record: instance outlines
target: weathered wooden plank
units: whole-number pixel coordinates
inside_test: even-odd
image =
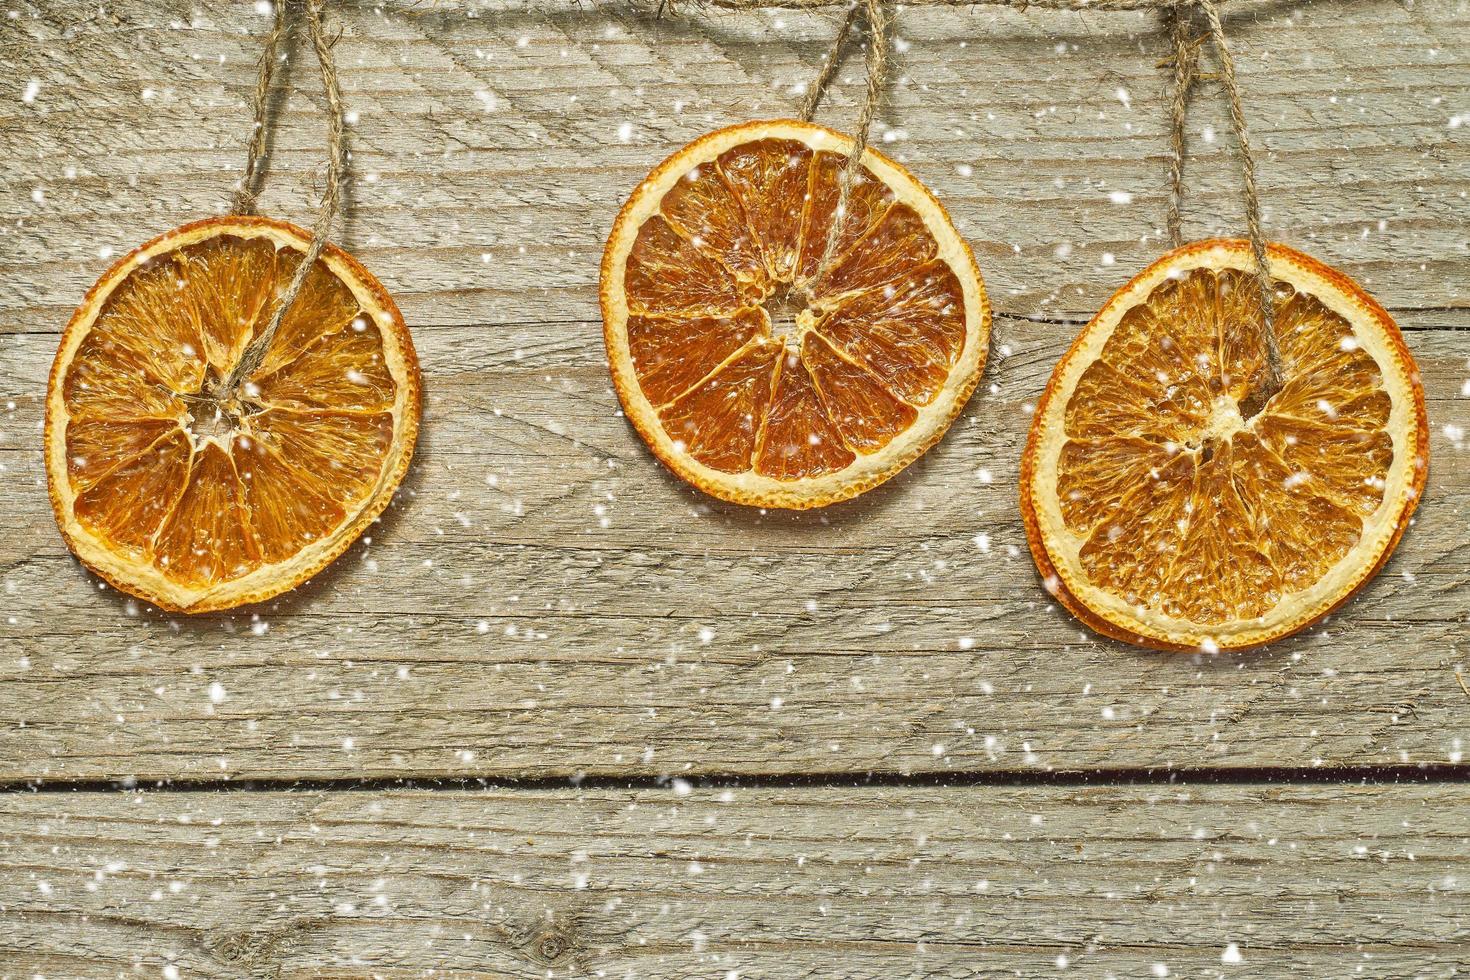
[[[353,111],[354,186],[344,241],[395,289],[411,324],[513,323],[523,319],[587,318],[595,309],[596,256],[620,201],[656,160],[705,130],[749,117],[794,112],[792,89],[810,79],[833,29],[833,14],[709,14],[668,21],[604,8],[499,11],[457,4],[429,10],[414,2],[379,14],[379,4],[345,8],[337,51]],[[974,244],[1003,310],[1091,311],[1118,281],[1118,270],[1138,267],[1159,251],[1163,209],[1165,53],[1151,18],[1141,14],[1079,15],[985,10],[903,12],[896,75],[880,118],[880,145],[907,161],[939,194]],[[5,24],[6,75],[38,82],[34,102],[0,106],[19,167],[0,176],[8,214],[0,289],[7,329],[53,329],[99,270],[98,248],[119,252],[168,226],[224,208],[238,166],[262,18],[245,5],[204,12],[177,2],[116,4],[103,14],[45,3]],[[1470,17],[1461,5],[1407,7],[1391,0],[1364,3],[1234,4],[1230,21],[1251,111],[1269,229],[1359,276],[1394,308],[1461,305],[1466,294],[1465,169],[1463,112],[1470,76],[1460,39]],[[297,65],[273,141],[275,171],[262,201],[267,209],[299,217],[309,213],[322,157],[322,122],[309,66]],[[1191,228],[1199,233],[1240,227],[1236,167],[1220,93],[1206,86],[1194,105]],[[823,118],[842,126],[853,117],[855,63],[839,80]]]
[[[1470,840],[1463,817],[1470,786],[1132,786],[1097,788],[797,789],[694,788],[678,782],[665,790],[54,794],[0,796],[0,961],[4,974],[91,977],[172,968],[185,977],[423,976],[435,970],[476,977],[889,977],[1053,976],[1070,968],[1089,976],[1448,976],[1470,968]]]
[[[1039,591],[1014,502],[1015,468],[1027,418],[1019,403],[1040,388],[1060,346],[1053,327],[1006,320],[996,338],[1014,352],[990,373],[1001,394],[981,398],[940,447],[892,486],[826,515],[767,515],[709,503],[663,475],[619,419],[598,357],[546,327],[460,338],[436,373],[424,450],[407,490],[374,540],[294,596],[244,614],[179,620],[97,588],[49,531],[5,539],[6,655],[0,665],[10,736],[0,741],[0,769],[11,778],[326,774],[825,771],[1457,762],[1463,758],[1470,699],[1455,680],[1464,667],[1470,470],[1449,419],[1467,420],[1460,332],[1410,331],[1434,399],[1434,489],[1388,570],[1327,626],[1261,654],[1218,658],[1161,656],[1094,639]],[[20,493],[0,497],[0,526],[47,528],[50,518],[36,449],[0,452]],[[20,432],[38,426],[39,394],[16,405]],[[39,360],[24,354],[0,366],[7,380]],[[47,339],[15,337],[9,349],[40,348]],[[13,389],[39,392],[38,370]],[[528,365],[506,347],[538,351]]]
[[[603,362],[595,299],[596,253],[619,200],[654,161],[704,128],[785,110],[824,49],[832,19],[812,14],[702,15],[671,23],[600,9],[467,13],[469,8],[345,7],[338,56],[354,111],[354,183],[345,239],[400,297],[423,357],[429,402],[416,470],[374,538],[294,596],[235,616],[169,619],[106,591],[75,566],[52,529],[39,460],[40,399],[59,324],[112,251],[222,205],[239,162],[239,134],[261,20],[248,4],[200,13],[181,4],[121,3],[102,14],[42,5],[0,25],[0,71],[39,84],[33,101],[0,104],[15,163],[1,175],[0,288],[0,711],[0,778],[828,771],[1460,763],[1467,733],[1465,622],[1470,612],[1470,479],[1464,441],[1470,422],[1470,263],[1465,263],[1466,126],[1450,127],[1470,96],[1470,69],[1456,40],[1470,12],[1375,3],[1230,6],[1262,159],[1269,222],[1280,234],[1355,273],[1397,311],[1424,370],[1433,426],[1431,492],[1389,569],[1325,628],[1256,656],[1207,658],[1151,655],[1096,640],[1046,599],[1026,554],[1013,489],[1030,406],[1076,323],[1157,249],[1163,168],[1158,41],[1144,16],[906,10],[883,133],[943,198],[976,246],[1001,311],[987,384],[944,443],[890,485],[822,514],[762,514],[709,501],[665,476],[618,416]],[[309,73],[298,64],[276,137],[267,207],[308,215],[322,128]],[[1197,162],[1196,230],[1230,226],[1239,211],[1224,137]],[[1203,92],[1192,125],[1228,132],[1215,92]],[[853,86],[841,84],[827,119],[848,119]]]

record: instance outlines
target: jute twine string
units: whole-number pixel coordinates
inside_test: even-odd
[[[1255,379],[1242,411],[1249,417],[1282,387],[1282,361],[1274,326],[1274,289],[1270,275],[1252,147],[1248,135],[1239,87],[1216,0],[1193,0],[1196,7],[1204,16],[1209,36],[1219,64],[1218,78],[1225,90],[1232,128],[1238,145],[1241,162],[1242,186],[1248,236],[1253,255],[1261,312],[1259,345],[1266,355],[1262,375]],[[1185,124],[1193,87],[1200,77],[1198,70],[1199,47],[1205,38],[1190,39],[1189,10],[1176,6],[1162,12],[1173,46],[1174,85],[1170,108],[1170,194],[1167,223],[1169,235],[1176,248],[1183,243],[1181,215],[1186,144]]]
[[[841,54],[853,27],[862,9],[855,3],[849,7],[837,34],[830,46],[818,75],[811,85],[800,111],[800,118],[804,121],[811,121],[819,104],[839,65]]]
[[[261,366],[286,314],[297,298],[307,276],[324,248],[341,202],[341,179],[346,157],[344,117],[340,87],[329,42],[323,28],[321,10],[324,0],[307,0],[303,10],[307,31],[319,65],[328,112],[328,163],[324,191],[310,244],[265,329],[246,349],[228,376],[219,387],[216,397],[222,403],[234,395],[242,381]],[[256,193],[253,189],[259,167],[259,158],[264,140],[266,105],[277,47],[283,32],[285,0],[276,0],[274,24],[267,37],[254,103],[256,125],[247,149],[247,166],[244,180],[235,200],[235,212],[245,214],[253,213]]]
[[[833,258],[842,224],[841,218],[846,214],[853,182],[858,171],[860,161],[867,147],[870,129],[887,80],[888,66],[888,36],[889,20],[881,0],[861,0],[861,8],[857,2],[851,6],[828,52],[822,68],[812,86],[801,110],[803,120],[810,120],[826,88],[835,74],[843,49],[860,10],[866,23],[868,38],[866,53],[866,88],[853,135],[853,146],[840,172],[838,184],[838,199],[822,257],[816,268],[825,268]]]
[[[269,94],[277,63],[280,42],[285,32],[285,3],[276,3],[273,12],[273,24],[266,37],[260,60],[256,87],[253,96],[254,120],[252,133],[247,145],[247,160],[245,172],[232,202],[232,214],[253,215],[259,191],[259,174],[266,133]]]
[[[1195,82],[1198,57],[1198,44],[1189,39],[1187,15],[1176,8],[1164,11],[1164,20],[1174,46],[1174,78],[1170,112],[1170,191],[1167,216],[1167,226],[1172,245],[1177,248],[1183,244],[1181,206],[1184,191],[1183,175],[1187,149],[1186,140],[1186,120],[1193,87]]]
[[[1261,336],[1266,355],[1266,375],[1249,395],[1245,413],[1251,415],[1282,387],[1282,368],[1280,351],[1274,327],[1274,290],[1269,269],[1265,237],[1262,229],[1260,200],[1256,183],[1253,152],[1249,139],[1233,62],[1227,43],[1216,0],[1199,0],[1199,7],[1205,14],[1219,63],[1221,80],[1227,95],[1232,127],[1236,136],[1241,162],[1244,200],[1249,237],[1255,261],[1262,315]]]

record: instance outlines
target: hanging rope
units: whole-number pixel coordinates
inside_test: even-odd
[[[280,41],[285,31],[284,2],[277,2],[273,10],[273,25],[267,34],[260,60],[257,81],[253,99],[254,113],[253,129],[247,145],[247,161],[245,171],[234,197],[231,209],[233,213],[244,215],[254,214],[258,192],[260,163],[265,140],[269,94],[277,62]]]
[[[849,8],[836,36],[828,50],[822,68],[810,88],[800,111],[800,118],[804,121],[811,121],[827,87],[836,73],[844,46],[861,11],[860,7],[855,2]]]
[[[1282,387],[1282,368],[1279,348],[1274,327],[1273,287],[1269,269],[1265,237],[1261,225],[1261,208],[1256,182],[1253,152],[1249,139],[1233,63],[1215,0],[1198,0],[1205,15],[1219,63],[1221,80],[1227,95],[1232,126],[1237,140],[1241,161],[1244,199],[1248,232],[1256,267],[1256,276],[1260,293],[1262,345],[1266,353],[1266,378],[1248,397],[1245,412],[1248,418]]]
[[[1165,24],[1173,43],[1174,51],[1173,61],[1175,70],[1170,112],[1170,193],[1168,205],[1167,226],[1172,245],[1177,248],[1183,244],[1181,212],[1184,164],[1187,150],[1185,129],[1189,104],[1196,77],[1199,44],[1189,39],[1187,16],[1177,8],[1171,8],[1164,13]]]
[[[342,172],[345,164],[345,129],[340,87],[331,50],[323,28],[321,13],[323,0],[308,0],[303,7],[309,37],[319,65],[328,112],[328,161],[326,184],[310,244],[264,331],[250,343],[226,379],[221,383],[215,397],[222,402],[231,398],[243,380],[260,367],[285,315],[295,301],[308,274],[323,250],[340,205]],[[264,133],[265,109],[275,52],[282,30],[284,0],[277,0],[275,24],[267,38],[267,46],[255,95],[256,128],[249,147],[245,182],[236,199],[236,213],[250,213],[253,208],[255,195],[251,191]]]
[[[1269,270],[1266,239],[1262,228],[1260,199],[1255,176],[1254,156],[1247,131],[1240,92],[1216,0],[1192,0],[1205,17],[1208,33],[1219,63],[1219,77],[1226,94],[1232,128],[1238,144],[1241,161],[1243,201],[1261,312],[1259,345],[1265,356],[1262,373],[1252,380],[1252,386],[1242,404],[1242,413],[1249,419],[1282,387],[1282,362],[1274,325],[1274,289]],[[1186,144],[1186,118],[1194,84],[1202,77],[1198,70],[1199,48],[1205,38],[1189,38],[1189,10],[1177,6],[1163,11],[1163,18],[1173,46],[1174,81],[1170,110],[1170,191],[1167,219],[1168,234],[1175,248],[1183,243],[1181,215]]]
[[[862,0],[851,6],[830,47],[822,68],[812,85],[801,111],[801,119],[809,121],[835,73],[844,47],[860,12],[865,20],[868,35],[866,53],[866,88],[853,136],[853,146],[839,174],[837,201],[823,254],[816,268],[825,268],[833,258],[842,225],[841,217],[846,214],[852,185],[867,147],[873,119],[887,82],[888,68],[888,31],[890,22],[881,0]]]

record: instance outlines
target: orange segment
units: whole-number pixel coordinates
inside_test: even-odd
[[[1181,454],[1141,482],[1135,477],[1135,485],[1121,500],[1111,520],[1095,527],[1078,549],[1078,563],[1091,581],[1131,605],[1157,603],[1188,525],[1196,472],[1194,458]]]
[[[316,496],[327,498],[345,508],[354,507],[370,496],[380,475],[382,457],[390,448],[394,437],[395,419],[391,413],[301,412],[270,410],[258,416],[253,427],[258,441],[292,471],[297,482],[309,488]]]
[[[840,471],[854,462],[856,455],[843,444],[840,433],[832,423],[803,360],[788,353],[781,359],[776,386],[765,425],[764,434],[754,467],[755,472],[775,479],[793,480]]]
[[[1256,618],[1271,608],[1279,599],[1277,571],[1260,549],[1257,524],[1243,500],[1233,479],[1232,441],[1224,441],[1210,458],[1200,462],[1183,524],[1186,528],[1163,586],[1163,608],[1170,616],[1208,625]]]
[[[273,596],[296,586],[340,554],[386,506],[411,457],[419,404],[417,362],[402,319],[381,286],[347,254],[329,245],[312,268],[256,371],[236,385],[227,380],[262,334],[310,242],[307,233],[279,221],[234,217],[195,223],[161,236],[127,256],[97,282],[63,334],[47,395],[46,464],[52,502],[64,538],[81,560],[117,587],[174,611],[221,609]]]
[[[734,473],[742,472],[750,468],[757,432],[764,420],[770,401],[774,366],[783,351],[783,346],[757,339],[733,357],[701,384],[661,410],[659,414],[667,431],[691,457],[714,469]]]
[[[941,437],[975,387],[987,353],[990,311],[973,257],[932,195],[900,166],[869,149],[859,163],[843,216],[836,215],[841,169],[852,147],[848,138],[808,123],[773,120],[711,133],[675,154],[641,183],[618,217],[604,254],[601,296],[609,364],[625,413],[655,454],[688,482],[726,500],[764,506],[812,508],[856,495],[896,474]],[[828,234],[836,226],[837,236],[829,255]]]
[[[845,354],[887,382],[893,393],[914,405],[927,405],[938,395],[963,348],[966,334],[963,288],[951,269],[943,262],[931,262],[901,276],[892,284],[843,298],[819,321],[816,329]]]
[[[872,229],[854,243],[840,258],[834,268],[817,278],[813,290],[817,296],[828,296],[881,286],[892,282],[916,267],[928,262],[936,254],[937,245],[920,215],[907,204],[896,204],[890,208]]]
[[[660,206],[663,217],[696,247],[718,261],[739,278],[764,283],[766,277],[762,253],[741,204],[716,165],[706,164],[692,169],[677,181],[663,198]]]
[[[1138,486],[1138,473],[1156,474],[1165,469],[1174,457],[1174,452],[1155,441],[1128,435],[1104,436],[1096,438],[1071,438],[1063,446],[1058,473],[1058,501],[1067,526],[1080,534],[1090,531],[1117,511],[1125,496]]]
[[[348,330],[350,324],[357,323],[359,334],[372,329],[369,318],[361,317],[359,305],[346,283],[323,264],[318,262],[308,273],[295,302],[285,315],[258,372],[261,377],[295,361],[319,338]],[[278,285],[283,291],[300,266],[301,253],[286,252],[281,255],[278,266]]]
[[[265,325],[261,321],[270,315],[278,281],[277,251],[273,243],[261,239],[215,238],[181,249],[176,253],[183,268],[189,294],[187,298],[207,360],[218,376],[227,374],[248,342]]]
[[[334,494],[319,487],[324,474],[315,474],[290,464],[274,441],[262,434],[235,453],[235,461],[253,526],[256,530],[263,560],[273,562],[284,560],[296,551],[322,538],[343,520],[346,511]]]
[[[192,451],[189,441],[182,431],[174,430],[142,453],[121,462],[100,479],[76,495],[72,511],[73,519],[92,536],[104,543],[109,552],[121,555],[132,561],[151,563],[151,548],[154,536],[166,516],[173,508],[189,477]]]
[[[758,244],[767,273],[772,280],[789,282],[793,278],[800,245],[800,235],[808,190],[811,151],[803,142],[789,139],[766,139],[738,145],[718,158],[719,168],[742,205],[749,231]]]
[[[637,316],[629,317],[627,325],[628,344],[640,385],[648,400],[655,406],[663,405],[689,390],[754,337],[767,329],[764,311],[753,309],[741,311],[732,317],[700,317],[684,319]]]
[[[126,418],[182,418],[186,413],[185,404],[166,386],[119,358],[113,356],[116,347],[104,341],[94,341],[88,338],[71,371],[62,380],[62,398],[71,417],[110,420]]]
[[[713,313],[731,313],[746,305],[740,285],[731,271],[699,250],[688,240],[678,234],[662,216],[655,216],[644,225],[627,259],[627,299],[630,310],[655,315],[705,315]]]
[[[192,305],[186,268],[178,255],[169,254],[139,268],[122,283],[94,315],[86,336],[88,351],[84,361],[112,378],[131,377],[123,390],[138,394],[155,385],[172,392],[198,390],[205,373],[204,343],[198,332],[196,311]]]
[[[1387,473],[1394,456],[1391,437],[1385,432],[1364,432],[1326,422],[1308,422],[1264,413],[1256,428],[1257,436],[1293,474],[1289,479],[1309,484],[1314,492],[1343,507],[1363,515],[1371,514],[1382,503]]]
[[[1219,344],[1219,388],[1236,401],[1244,400],[1251,386],[1265,366],[1266,359],[1262,343],[1263,331],[1261,296],[1258,281],[1249,271],[1229,269],[1213,273],[1213,282],[1206,280],[1204,287],[1214,298],[1212,317],[1207,321]],[[1210,273],[1196,272],[1195,277],[1208,277]]]
[[[277,371],[268,374],[271,356],[252,378],[248,390],[264,405],[280,407],[351,409],[383,412],[393,405],[396,384],[385,358],[381,331],[366,316],[356,316],[348,323],[297,352]],[[278,342],[272,345],[272,353],[282,349]]]
[[[1195,392],[1185,392],[1179,397],[1180,389],[1132,369],[1121,369],[1100,358],[1089,366],[1077,384],[1076,392],[1065,417],[1067,434],[1080,438],[1103,437],[1112,435],[1152,439],[1160,442],[1183,441],[1206,422],[1211,402],[1198,402]]]
[[[865,453],[873,453],[883,448],[898,434],[911,426],[917,418],[918,411],[892,394],[879,379],[855,363],[843,357],[820,335],[813,333],[807,335],[802,347],[802,359],[815,381],[828,414],[847,446]]]
[[[115,467],[130,462],[157,443],[165,436],[179,429],[176,420],[119,418],[115,421],[103,418],[83,418],[72,424],[68,439],[67,471],[73,486],[80,488],[90,487]]]
[[[346,513],[369,495],[378,472],[378,463],[392,443],[393,419],[390,413],[367,415],[330,413],[298,413],[273,410],[259,416],[254,427],[255,438],[236,455],[236,462],[245,490],[245,497],[266,561],[282,561],[303,547],[322,539],[340,524]]]
[[[836,213],[840,190],[839,176],[846,162],[846,154],[819,151],[811,168],[809,199],[801,242],[797,279],[808,282],[817,276],[822,258],[828,254],[828,241],[834,222],[840,226],[830,253],[834,258],[843,255],[854,242],[868,232],[886,212],[896,199],[893,189],[865,166],[860,166],[853,176],[844,214],[839,217]]]
[[[1258,524],[1258,541],[1279,578],[1281,590],[1289,594],[1307,589],[1354,547],[1363,532],[1363,518],[1318,494],[1301,471],[1294,471],[1253,435],[1244,434],[1234,440],[1233,482],[1245,506],[1252,513],[1276,515],[1268,524]]]
[[[196,452],[193,467],[183,492],[154,539],[155,564],[170,578],[186,585],[205,586],[246,575],[260,564],[258,545],[249,525],[242,486],[232,458],[233,454],[214,442],[207,442]]]
[[[1283,246],[1270,246],[1274,327],[1282,357],[1282,384],[1262,404],[1256,393],[1266,374],[1259,292],[1247,243],[1224,240],[1198,243],[1168,254],[1122,289],[1088,325],[1058,366],[1039,405],[1022,466],[1022,506],[1031,548],[1047,584],[1065,606],[1103,633],[1140,644],[1169,648],[1244,649],[1300,631],[1343,602],[1381,566],[1406,526],[1427,477],[1427,421],[1417,369],[1389,315],[1345,276]]]

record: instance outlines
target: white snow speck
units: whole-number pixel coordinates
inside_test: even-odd
[[[1232,942],[1227,944],[1221,956],[1221,962],[1227,964],[1237,964],[1243,962],[1243,957],[1237,944]]]
[[[40,89],[40,85],[38,81],[34,80],[30,80],[27,84],[22,94],[22,103],[33,103]]]
[[[219,704],[225,701],[227,697],[227,693],[222,683],[215,681],[210,684],[208,690],[209,699],[214,704]]]

